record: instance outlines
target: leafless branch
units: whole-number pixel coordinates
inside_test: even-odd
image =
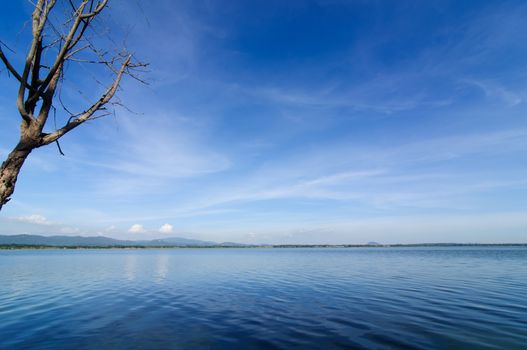
[[[112,84],[100,98],[89,108],[77,117],[71,120],[61,128],[52,133],[46,134],[42,134],[40,142],[40,145],[46,145],[58,139],[71,130],[91,119],[95,112],[99,110],[111,100],[117,90],[122,77],[131,61],[131,56],[130,54],[122,64]]]
[[[10,73],[21,83],[23,83],[22,77],[16,70],[9,61],[5,55],[2,49],[2,43],[0,43],[0,58]]]

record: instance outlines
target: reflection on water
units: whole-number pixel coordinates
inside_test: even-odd
[[[169,256],[166,254],[159,254],[157,257],[156,279],[156,282],[159,283],[163,282],[166,279],[168,271],[169,264]]]
[[[149,250],[0,251],[0,349],[167,349],[207,348],[220,349],[331,349],[525,349],[527,340],[527,248],[465,248],[373,249],[195,249]]]
[[[134,252],[127,255],[126,254],[125,260],[124,273],[128,281],[134,281],[136,277],[137,267],[137,257]]]

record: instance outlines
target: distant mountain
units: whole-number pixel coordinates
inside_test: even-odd
[[[67,246],[216,246],[220,244],[214,242],[175,237],[161,239],[136,241],[130,240],[120,240],[102,236],[85,237],[79,236],[46,236],[21,234],[19,235],[0,235],[0,245],[20,244],[27,245]]]
[[[192,239],[183,238],[179,237],[172,237],[168,238],[158,239],[146,241],[139,241],[135,242],[136,244],[153,245],[159,246],[164,245],[168,245],[189,246],[189,245],[196,246],[209,246],[218,245],[218,243],[210,241],[204,241]]]

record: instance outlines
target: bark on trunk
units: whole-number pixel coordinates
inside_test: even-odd
[[[23,164],[26,159],[31,152],[32,148],[25,147],[21,147],[17,146],[8,156],[6,160],[2,164],[0,171],[0,209],[10,200],[10,196],[13,194],[18,175]]]

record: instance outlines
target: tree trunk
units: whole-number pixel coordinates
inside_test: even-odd
[[[6,160],[2,164],[0,170],[0,210],[10,199],[10,197],[14,191],[18,175],[23,164],[26,159],[31,152],[33,148],[29,147],[23,147],[19,144],[8,156]]]

